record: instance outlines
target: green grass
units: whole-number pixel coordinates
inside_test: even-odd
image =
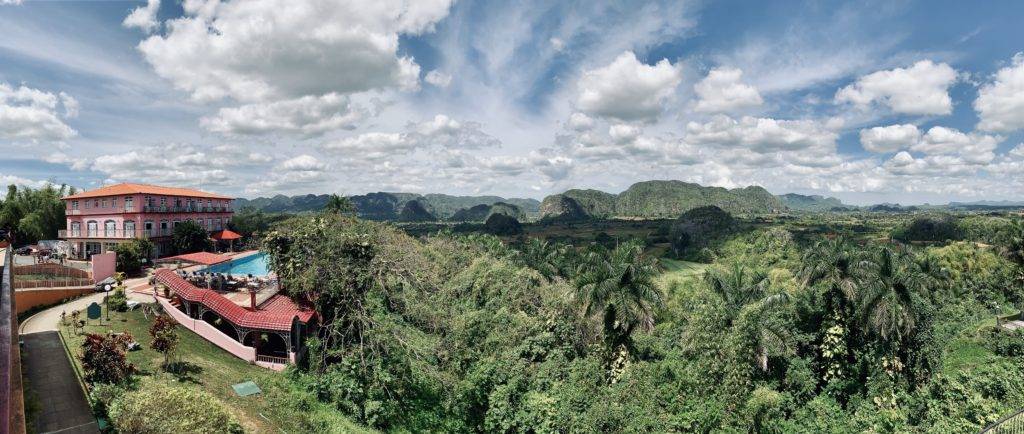
[[[965,329],[945,346],[943,357],[943,373],[948,376],[960,372],[970,372],[974,367],[989,364],[1001,357],[986,347],[983,335],[979,332],[983,329],[995,327],[995,319],[990,317],[981,320]]]
[[[353,422],[331,407],[316,401],[310,392],[298,389],[284,374],[271,371],[248,363],[232,355],[185,328],[177,327],[180,338],[177,356],[184,368],[176,375],[161,370],[163,355],[149,348],[151,340],[148,330],[153,315],[147,320],[141,309],[125,313],[112,312],[110,321],[90,320],[84,332],[105,334],[109,331],[128,331],[142,346],[141,350],[130,352],[128,358],[137,367],[140,376],[149,376],[156,380],[202,389],[221,399],[244,425],[247,432],[270,433],[293,433],[314,431],[307,422],[316,421],[323,427],[315,431],[335,433],[373,432]],[[75,335],[69,327],[63,327],[61,332],[75,356],[73,361],[79,366],[80,345],[84,340],[84,335]],[[262,394],[246,397],[236,396],[231,385],[252,379],[262,390]]]
[[[680,276],[680,277],[698,275],[704,273],[709,264],[663,258],[659,259],[667,274],[674,274]]]

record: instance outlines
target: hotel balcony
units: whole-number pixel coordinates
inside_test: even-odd
[[[117,230],[81,231],[65,230],[58,230],[58,238],[63,239],[131,239],[136,238],[145,239],[172,236],[173,233],[171,229],[163,230],[137,230],[133,231]]]
[[[233,212],[231,207],[199,206],[144,206],[141,212],[148,213],[226,213]]]
[[[135,213],[139,212],[150,213],[229,213],[233,212],[232,207],[196,206],[142,206],[144,207],[103,208],[67,209],[65,215],[94,215]]]

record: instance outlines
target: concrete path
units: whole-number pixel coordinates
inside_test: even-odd
[[[40,412],[34,417],[35,432],[68,434],[81,433],[99,433],[97,423],[58,334],[61,313],[84,309],[93,302],[101,303],[106,293],[95,293],[49,308],[26,319],[20,326],[21,339],[24,343],[22,353],[24,362],[23,369],[28,380],[27,389],[34,393],[34,400],[40,404]],[[154,297],[129,290],[148,284],[148,278],[138,278],[125,281],[129,291],[125,291],[130,300],[148,303],[154,302]]]
[[[83,310],[93,302],[102,303],[105,293],[94,293],[50,308],[40,312],[24,320],[20,325],[20,334],[59,330],[60,314],[65,311],[68,315],[75,310]],[[125,280],[125,284],[128,289],[126,293],[129,299],[145,303],[151,303],[156,302],[151,294],[137,292],[133,290],[148,285],[148,277]]]
[[[39,411],[34,418],[34,427],[36,433],[99,433],[98,425],[93,415],[83,390],[77,379],[57,331],[36,332],[20,336],[24,342],[22,353],[28,385],[35,395],[34,399],[40,406]]]
[[[1005,322],[1000,325],[1005,329],[1012,331],[1020,328],[1024,328],[1024,321],[1016,320],[1013,321]]]

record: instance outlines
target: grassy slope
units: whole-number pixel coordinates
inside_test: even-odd
[[[298,391],[283,374],[270,371],[250,364],[217,347],[189,330],[179,327],[178,332],[180,338],[178,358],[188,366],[183,374],[173,375],[160,370],[163,355],[149,348],[151,340],[148,330],[150,323],[143,315],[141,309],[126,313],[112,312],[110,321],[101,325],[94,321],[84,329],[92,333],[105,333],[109,331],[129,331],[142,346],[141,350],[129,353],[129,359],[139,370],[141,376],[151,376],[155,379],[202,389],[216,396],[230,407],[249,432],[268,433],[295,432],[309,432],[300,423],[300,418],[312,414],[318,420],[327,422],[332,433],[373,432],[351,421],[330,407],[316,402],[304,409],[298,408],[298,403],[308,392]],[[251,379],[263,390],[263,394],[247,397],[238,397],[230,386]],[[74,335],[69,327],[60,331],[76,356],[80,353],[79,346],[85,337]],[[81,364],[76,357],[75,364]]]

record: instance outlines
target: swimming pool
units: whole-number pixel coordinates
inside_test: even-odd
[[[211,272],[229,274],[239,276],[244,276],[251,274],[254,276],[265,276],[270,273],[266,253],[258,253],[242,258],[210,266],[206,271]]]

